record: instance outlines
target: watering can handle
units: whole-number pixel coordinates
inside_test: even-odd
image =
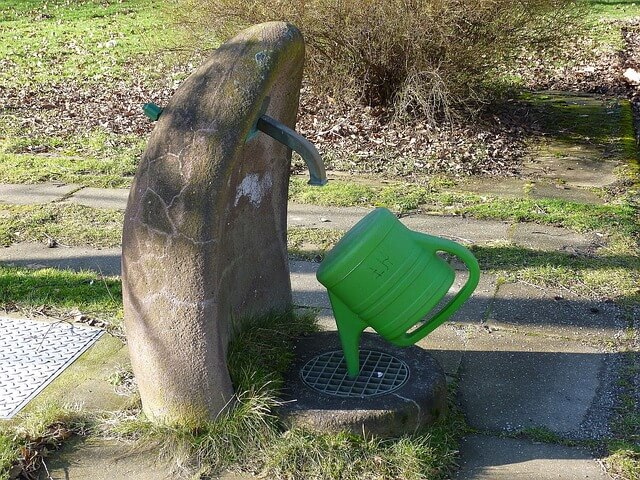
[[[468,269],[469,275],[467,281],[463,287],[451,301],[434,317],[412,332],[406,334],[400,338],[400,342],[405,345],[411,345],[415,343],[446,321],[473,292],[478,284],[480,275],[480,269],[477,260],[469,250],[458,243],[445,239],[417,232],[411,232],[416,236],[416,240],[424,247],[429,250],[434,254],[439,251],[443,251],[454,255],[462,260]]]

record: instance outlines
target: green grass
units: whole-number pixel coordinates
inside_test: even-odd
[[[88,316],[105,321],[115,327],[119,326],[123,315],[122,304],[122,290],[120,280],[116,277],[104,277],[94,272],[78,272],[48,268],[35,270],[27,268],[0,266],[0,310],[11,311],[17,310],[26,313],[37,313],[65,318],[80,312]]]
[[[622,49],[624,45],[622,36],[620,30],[620,24],[640,15],[640,7],[636,2],[628,0],[583,0],[583,20],[587,28],[584,35],[591,40],[590,46],[594,49],[594,55],[603,52]]]
[[[58,182],[68,184],[75,184],[88,187],[109,188],[129,188],[137,165],[137,157],[130,155],[111,157],[75,156],[20,154],[6,154],[0,153],[0,183],[19,184],[34,184],[46,182]]]
[[[604,56],[613,57],[626,46],[621,31],[623,24],[640,16],[640,5],[635,0],[579,0],[574,3],[575,10],[569,16],[568,21],[574,24],[570,35],[566,37],[569,42],[560,48],[550,48],[543,46],[537,46],[533,49],[524,50],[518,66],[508,69],[499,76],[499,84],[508,91],[522,91],[523,87],[530,88],[527,81],[537,78],[540,73],[551,72],[555,78],[560,79],[565,75],[565,69],[599,64]]]
[[[88,0],[70,2],[62,0],[45,1],[37,0],[8,0],[3,2],[0,12],[0,58],[6,59],[0,72],[0,85],[44,85],[70,79],[95,82],[107,80],[132,78],[132,64],[135,69],[151,72],[156,69],[162,69],[164,65],[141,59],[158,50],[160,42],[171,38],[171,30],[167,27],[161,10],[162,2],[155,0],[125,0],[117,2],[108,2]]]
[[[275,445],[268,458],[265,469],[271,478],[300,479],[314,478],[323,479],[381,479],[399,478],[408,480],[449,478],[456,461],[456,451],[458,447],[455,427],[442,423],[420,433],[387,440],[375,437],[363,437],[344,432],[335,434],[327,433],[316,433],[301,429],[294,429],[284,434]]]
[[[142,152],[145,143],[143,139],[136,135],[126,134],[118,135],[103,128],[95,128],[91,130],[84,130],[78,134],[74,131],[71,135],[62,137],[44,133],[37,129],[27,135],[24,128],[20,128],[16,125],[21,119],[16,116],[6,115],[1,118],[3,122],[1,126],[4,134],[0,141],[0,153],[28,154],[35,150],[39,153],[44,153],[50,156],[65,156],[72,157],[82,155],[104,158],[110,158],[132,156],[136,156]]]
[[[7,480],[17,478],[17,474],[23,473],[19,478],[36,478],[34,476],[42,466],[42,461],[49,451],[54,450],[74,433],[83,431],[86,425],[77,409],[63,407],[55,403],[48,403],[31,410],[27,413],[22,413],[10,421],[6,421],[0,424],[0,480]]]
[[[53,181],[99,187],[129,187],[137,165],[137,160],[142,154],[144,143],[142,138],[131,135],[118,135],[100,128],[78,134],[72,127],[64,137],[44,134],[18,127],[21,120],[18,115],[0,115],[0,128],[4,133],[0,138],[0,183],[39,183]]]
[[[619,401],[611,425],[614,436],[609,442],[607,446],[609,454],[605,459],[605,463],[610,471],[624,479],[635,480],[640,479],[640,417],[637,390],[637,381],[640,370],[640,362],[636,351],[632,350],[623,353],[623,364],[618,381],[618,387],[622,392],[619,397]]]
[[[18,461],[18,449],[11,435],[0,433],[0,480],[8,480],[11,467]]]
[[[143,435],[142,442],[161,442],[163,453],[183,465],[190,465],[202,475],[214,475],[224,469],[231,469],[257,473],[272,479],[342,479],[346,480],[402,478],[408,480],[432,480],[448,478],[455,466],[459,438],[465,428],[461,416],[450,415],[448,419],[418,433],[390,439],[369,436],[365,437],[345,432],[327,433],[314,432],[303,428],[283,430],[272,411],[278,400],[261,391],[253,391],[239,396],[237,408],[222,416],[215,422],[195,428],[168,427],[149,424],[139,419],[129,420],[129,424],[119,427],[120,431]]]
[[[0,4],[0,85],[5,106],[0,112],[0,183],[36,183],[54,181],[100,187],[128,187],[144,144],[142,134],[118,133],[121,127],[124,132],[140,130],[138,126],[120,125],[117,116],[131,114],[119,110],[122,102],[132,101],[128,92],[150,91],[185,77],[185,73],[171,70],[178,61],[178,55],[167,50],[176,39],[176,32],[166,21],[166,3],[159,0],[128,0],[116,1],[82,0],[6,0]],[[96,103],[89,112],[79,107],[86,95],[92,96],[87,101]],[[102,128],[102,122],[89,118],[94,110],[98,120],[111,116],[109,126]]]
[[[638,480],[640,477],[640,444],[637,442],[633,443],[624,441],[614,441],[609,444],[608,449],[610,454],[605,460],[605,464],[610,472],[618,476],[617,478],[632,480]]]
[[[283,315],[272,315],[265,318],[259,317],[245,320],[230,345],[227,357],[230,374],[234,385],[238,391],[244,391],[262,389],[266,385],[275,392],[281,387],[282,376],[294,359],[292,343],[295,338],[318,331],[314,314],[310,312],[291,312]],[[252,356],[246,353],[252,351]]]
[[[314,315],[307,313],[297,314],[290,312],[285,314],[272,315],[244,320],[241,329],[230,343],[227,357],[229,370],[237,395],[235,407],[219,416],[216,421],[195,425],[159,425],[150,423],[140,416],[121,423],[115,429],[116,433],[140,438],[145,442],[160,442],[165,455],[171,457],[176,463],[189,465],[198,464],[201,473],[210,472],[214,473],[231,466],[254,465],[262,459],[263,451],[278,437],[280,429],[274,410],[279,404],[277,396],[282,383],[282,377],[293,359],[292,341],[298,336],[317,331]]]
[[[440,201],[440,205],[460,206],[454,210],[459,214],[469,215],[475,218],[482,219],[510,220],[516,222],[534,222],[542,224],[560,226],[579,232],[597,232],[611,235],[616,234],[632,236],[638,236],[640,229],[638,222],[638,212],[633,205],[626,203],[622,204],[596,205],[561,200],[545,199],[507,199],[495,197],[482,198],[471,196],[463,196],[456,199]]]
[[[97,209],[80,205],[55,203],[37,205],[12,205],[0,204],[0,246],[7,246],[19,242],[46,242],[53,239],[63,246],[86,245],[97,247],[111,247],[120,245],[124,212],[117,210]]]
[[[640,258],[634,251],[610,252],[603,251],[601,255],[595,256],[578,255],[557,251],[539,251],[508,244],[510,245],[474,246],[472,250],[483,270],[495,272],[512,281],[523,281],[542,286],[561,286],[585,297],[598,298],[606,298],[629,304],[640,301]]]
[[[427,202],[430,197],[431,188],[407,183],[397,183],[386,186],[377,186],[334,180],[320,188],[307,185],[304,180],[297,178],[291,178],[289,192],[289,200],[296,203],[332,206],[384,206],[398,212],[405,212],[417,209],[421,205]]]
[[[640,4],[634,0],[583,0],[584,4],[588,7],[586,11],[591,19],[612,20],[626,19],[640,16]]]

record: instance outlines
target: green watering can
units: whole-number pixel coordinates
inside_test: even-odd
[[[327,255],[316,274],[318,280],[327,288],[337,325],[346,361],[349,377],[354,378],[359,374],[359,341],[361,334],[367,327],[371,327],[390,343],[400,346],[409,346],[420,340],[439,326],[457,310],[472,293],[478,284],[480,273],[478,262],[468,249],[452,241],[409,230],[386,208],[377,208],[362,219],[350,230]],[[449,253],[461,258],[470,273],[467,282],[454,298],[432,318],[411,331],[445,296],[454,282],[455,272],[449,264],[437,255],[438,250]]]

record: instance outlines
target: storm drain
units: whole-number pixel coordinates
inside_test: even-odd
[[[358,398],[378,396],[390,393],[397,390],[405,384],[409,376],[409,370],[407,364],[401,360],[386,353],[368,350],[360,350],[360,371],[358,376],[354,379],[349,378],[343,352],[339,351],[326,352],[312,359],[303,366],[300,372],[301,377],[304,383],[311,388],[324,394],[340,397],[353,397]]]
[[[0,318],[0,400],[0,418],[9,419],[17,413],[33,398],[97,340],[104,332],[100,330],[83,326],[73,325],[64,322],[48,323],[24,319]]]

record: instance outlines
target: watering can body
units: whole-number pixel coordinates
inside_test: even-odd
[[[377,208],[359,221],[326,256],[317,273],[318,280],[327,288],[337,324],[350,377],[357,376],[359,369],[358,351],[360,335],[365,328],[371,327],[390,343],[400,346],[412,345],[430,333],[454,313],[471,294],[477,285],[480,273],[477,261],[470,251],[455,242],[409,230],[387,209]],[[445,296],[455,280],[455,270],[437,254],[439,250],[455,255],[463,261],[469,270],[468,280],[455,297],[434,316],[421,325],[415,327]]]

